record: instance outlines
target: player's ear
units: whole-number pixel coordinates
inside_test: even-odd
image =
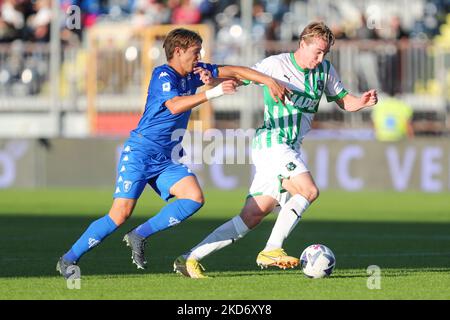
[[[174,55],[179,56],[181,55],[181,50],[183,50],[179,47],[175,47],[174,51]]]
[[[305,42],[302,38],[299,43],[299,48],[302,48],[302,50],[305,46]]]

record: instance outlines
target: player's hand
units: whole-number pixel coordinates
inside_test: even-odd
[[[238,83],[237,81],[233,80],[226,80],[221,83],[222,89],[224,94],[233,94],[237,91]]]
[[[361,105],[363,105],[365,107],[369,107],[374,105],[378,102],[378,98],[377,91],[374,89],[368,91],[363,93],[360,99]]]
[[[275,102],[280,102],[284,105],[285,103],[285,99],[288,98],[289,100],[292,93],[292,91],[274,79],[271,79],[271,80],[267,85],[269,89],[271,97],[272,97]]]
[[[199,74],[200,76],[200,80],[206,85],[212,85],[213,83],[213,79],[211,71],[203,68],[201,67],[195,67],[193,71],[194,71],[194,74]]]
[[[209,100],[220,97],[221,96],[225,94],[232,94],[236,92],[236,88],[239,84],[234,80],[230,79],[222,82],[218,85],[211,89],[205,91],[206,99]]]

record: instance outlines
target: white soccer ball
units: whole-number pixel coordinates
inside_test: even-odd
[[[320,278],[330,276],[334,269],[336,261],[335,257],[333,253],[329,248],[324,245],[320,244],[314,244],[307,247],[302,253],[300,257],[300,265],[303,272],[307,277],[312,278]]]

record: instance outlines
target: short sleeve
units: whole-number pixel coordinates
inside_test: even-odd
[[[273,61],[273,57],[268,57],[252,66],[252,70],[253,69],[267,75],[271,76],[273,72],[273,68],[274,64]]]
[[[163,103],[175,97],[180,95],[178,87],[178,79],[176,75],[169,71],[163,70],[165,69],[156,70],[153,74],[150,86],[150,91],[149,93],[161,100]]]
[[[332,64],[327,61],[329,65],[328,78],[325,89],[325,92],[327,99],[328,102],[336,101],[340,99],[341,99],[348,94],[348,91],[344,88],[342,83],[335,69]]]

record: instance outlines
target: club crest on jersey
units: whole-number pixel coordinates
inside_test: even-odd
[[[317,88],[321,91],[323,91],[324,87],[324,82],[321,80],[317,80]]]
[[[297,168],[296,164],[295,164],[292,162],[291,162],[287,164],[286,167],[288,171],[292,171],[295,170],[296,166]]]
[[[183,91],[186,90],[186,79],[182,78],[184,79],[181,79],[181,87]]]
[[[132,181],[127,180],[123,182],[124,192],[129,192],[131,189],[131,187],[133,183]]]
[[[167,72],[161,72],[159,76],[159,79],[166,76],[169,76]]]

